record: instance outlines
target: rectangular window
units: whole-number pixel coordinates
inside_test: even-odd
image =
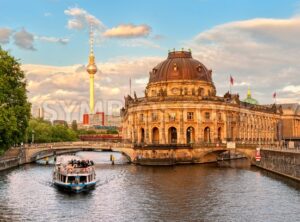
[[[169,116],[169,121],[175,121],[176,119],[176,114],[174,113],[170,113]]]
[[[152,113],[152,121],[157,121],[158,120],[158,116],[157,113]]]
[[[220,113],[218,113],[217,117],[218,121],[222,121],[222,114]]]
[[[187,120],[193,120],[194,119],[194,115],[193,114],[195,113],[191,112],[187,112]]]
[[[209,112],[205,112],[205,119],[208,120],[210,119],[210,113]]]
[[[140,114],[140,122],[143,122],[144,120],[144,115],[142,114]]]

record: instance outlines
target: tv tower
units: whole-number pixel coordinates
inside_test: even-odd
[[[94,41],[93,30],[92,24],[91,23],[90,30],[90,49],[89,60],[89,64],[87,65],[87,69],[86,69],[89,75],[90,83],[90,114],[94,114],[94,75],[95,75],[97,71],[97,67],[95,63],[94,48],[93,50],[94,45]]]

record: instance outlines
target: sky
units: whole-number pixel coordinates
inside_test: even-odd
[[[129,79],[132,79],[132,89],[136,91],[138,96],[142,96],[149,77],[149,71],[157,64],[167,57],[168,50],[179,49],[191,49],[194,58],[200,60],[204,65],[213,70],[213,79],[217,89],[217,95],[222,96],[229,88],[229,75],[234,78],[233,93],[239,93],[241,99],[246,98],[247,89],[251,88],[252,96],[262,104],[275,103],[272,94],[277,91],[276,103],[300,103],[300,79],[299,75],[300,65],[300,0],[294,0],[153,0],[149,1],[131,0],[94,1],[90,0],[75,1],[65,0],[0,0],[0,45],[21,62],[26,76],[28,96],[33,107],[43,106],[49,119],[79,120],[84,112],[88,112],[89,86],[89,79],[85,69],[89,53],[89,24],[93,24],[95,35],[95,54],[97,65],[99,70],[95,77],[96,110],[108,113],[117,113],[124,101],[124,96],[129,93]]]

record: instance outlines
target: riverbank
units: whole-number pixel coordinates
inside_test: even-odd
[[[18,166],[22,164],[23,164],[22,157],[22,150],[19,148],[9,148],[0,158],[0,171],[1,171],[13,168]]]
[[[260,168],[292,179],[297,181],[300,182],[300,151],[298,150],[279,150],[263,149],[260,151],[261,159],[258,163],[257,161],[255,165],[256,166]]]

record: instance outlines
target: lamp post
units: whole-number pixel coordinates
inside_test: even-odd
[[[192,144],[193,142],[193,128],[189,127],[188,129],[189,139],[189,144]]]

